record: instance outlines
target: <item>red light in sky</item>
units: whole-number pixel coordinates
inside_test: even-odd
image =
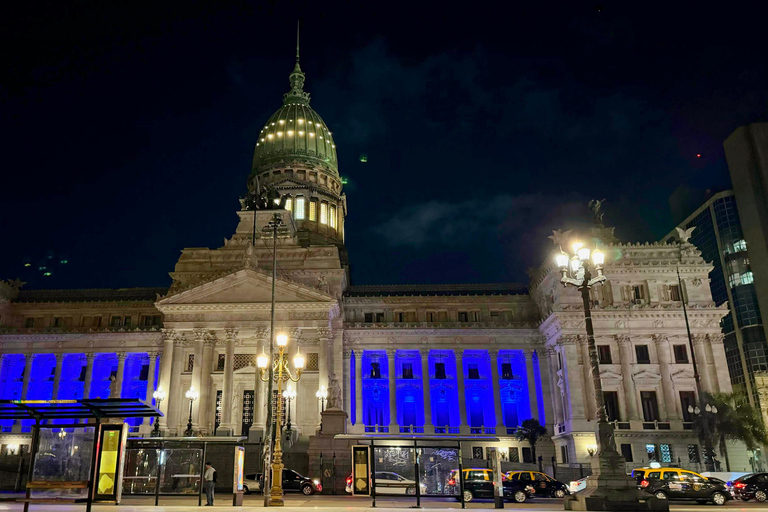
[[[701,158],[702,155],[699,153],[696,154],[697,158]]]

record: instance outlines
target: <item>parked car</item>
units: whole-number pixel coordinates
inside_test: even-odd
[[[261,473],[253,473],[251,474],[245,474],[243,481],[243,489],[245,494],[249,494],[253,492],[261,492]]]
[[[463,468],[464,486],[463,498],[465,502],[470,502],[477,498],[494,499],[495,482],[492,470],[483,468]],[[525,502],[533,497],[536,492],[530,482],[526,483],[520,480],[508,480],[502,474],[503,498],[519,503]],[[451,470],[446,487],[451,490],[450,494],[459,494],[460,485],[459,478],[459,469]],[[461,496],[457,496],[457,500],[461,501]]]
[[[731,490],[733,497],[744,501],[748,501],[754,499],[759,502],[765,502],[768,497],[768,473],[751,473],[743,476],[731,482],[728,482],[728,486]]]
[[[377,471],[374,476],[375,484],[375,491],[377,495],[416,495],[416,481],[408,479],[397,473],[384,471]],[[352,477],[351,474],[346,477],[346,485],[345,489],[347,493],[352,493]],[[426,493],[427,489],[426,484],[420,483],[421,493]]]
[[[310,478],[302,475],[291,469],[283,469],[283,479],[282,486],[284,492],[299,492],[308,496],[322,491],[322,486],[319,480]],[[259,473],[247,476],[255,476],[255,480],[258,485],[258,491],[261,491],[263,484],[263,474]],[[255,491],[249,487],[251,493]],[[244,487],[246,483],[244,480]]]
[[[639,489],[654,495],[659,499],[696,501],[701,504],[711,502],[717,505],[724,505],[726,501],[732,498],[723,481],[715,478],[708,478],[694,472],[677,468],[644,468],[643,478],[639,483]],[[634,470],[633,475],[638,474],[640,471]]]
[[[575,481],[571,481],[569,484],[569,491],[572,495],[586,488],[587,484],[587,477],[585,477]]]
[[[546,497],[562,498],[570,493],[566,484],[556,480],[545,473],[534,471],[510,471],[505,474],[507,480],[518,480],[531,485],[536,489],[537,496]]]

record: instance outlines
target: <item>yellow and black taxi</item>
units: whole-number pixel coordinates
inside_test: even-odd
[[[717,505],[724,505],[731,497],[724,482],[718,479],[705,477],[695,472],[673,467],[661,467],[657,468],[643,468],[634,470],[631,475],[638,480],[638,487],[659,499],[696,501],[701,504],[710,503]]]
[[[547,497],[562,498],[569,493],[568,486],[544,473],[535,471],[523,471],[509,471],[505,474],[506,480],[516,481],[518,480],[533,486],[536,491],[536,495],[542,497]]]
[[[463,496],[465,502],[470,502],[476,499],[494,499],[496,484],[493,471],[485,468],[463,468],[464,485]],[[518,503],[522,503],[533,497],[536,492],[530,482],[508,480],[502,474],[503,496],[507,499]],[[450,474],[445,488],[449,494],[459,495],[455,498],[461,502],[459,474],[459,469],[453,469]]]

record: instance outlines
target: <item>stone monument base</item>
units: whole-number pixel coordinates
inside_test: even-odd
[[[322,421],[321,434],[329,435],[344,434],[346,433],[346,426],[348,417],[347,413],[340,409],[336,408],[329,408],[321,413]]]

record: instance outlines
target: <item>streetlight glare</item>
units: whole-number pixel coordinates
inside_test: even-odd
[[[558,267],[563,268],[567,267],[569,259],[567,254],[563,253],[560,253],[555,256],[556,263]]]
[[[605,254],[599,250],[595,250],[592,254],[592,258],[593,262],[596,266],[601,266],[604,264],[605,258]]]
[[[265,352],[262,352],[257,358],[257,364],[258,368],[262,369],[266,369],[269,361],[269,358]]]
[[[577,272],[579,269],[581,265],[580,266],[580,261],[576,258],[575,258],[571,260],[571,267],[573,272]]]
[[[578,241],[577,241],[572,244],[573,251],[574,253],[578,253],[581,248],[582,248],[584,244],[582,242]]]
[[[300,353],[298,351],[294,357],[294,366],[298,369],[303,369],[305,364],[305,359],[303,355]]]
[[[583,247],[578,250],[578,258],[583,261],[585,261],[589,260],[590,256],[590,252],[589,248]]]
[[[278,334],[276,338],[276,339],[278,346],[284,347],[287,346],[288,337],[284,334]]]

